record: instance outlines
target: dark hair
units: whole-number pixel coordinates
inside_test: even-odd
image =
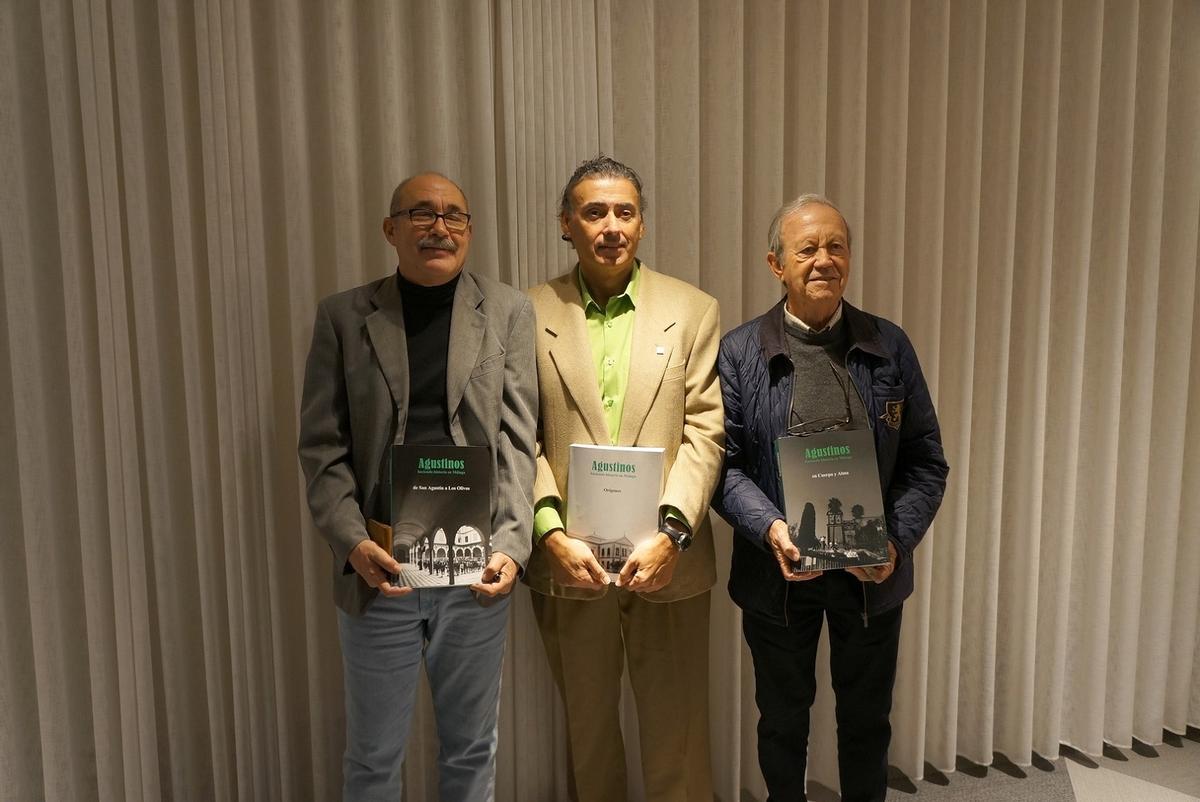
[[[600,177],[622,179],[628,180],[634,187],[637,193],[639,210],[644,214],[647,207],[640,178],[632,168],[604,154],[600,154],[583,162],[576,168],[561,194],[559,212],[563,215],[569,215],[571,210],[571,192],[583,180]]]

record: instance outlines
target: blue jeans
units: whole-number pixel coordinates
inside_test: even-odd
[[[402,598],[377,597],[360,618],[338,611],[344,670],[347,740],[344,760],[343,800],[349,802],[399,799],[401,786],[401,769],[414,706],[422,654],[430,684],[439,739],[439,796],[444,802],[493,800],[500,682],[506,635],[508,597],[482,608],[466,588],[416,590]]]

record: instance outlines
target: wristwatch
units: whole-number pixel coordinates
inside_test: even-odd
[[[694,539],[693,535],[689,527],[683,522],[668,516],[664,516],[658,530],[666,535],[682,553],[691,546]]]

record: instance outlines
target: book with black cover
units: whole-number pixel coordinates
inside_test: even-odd
[[[492,472],[489,449],[483,446],[392,445],[391,460],[392,494],[392,555],[403,567],[395,583],[411,587],[466,586],[478,582],[491,554],[491,494]]]
[[[885,564],[889,561],[885,518],[872,432],[868,429],[824,431],[813,435],[779,437],[775,444],[784,495],[786,517],[790,538],[801,553],[800,570],[824,570]]]

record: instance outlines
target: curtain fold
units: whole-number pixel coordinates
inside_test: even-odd
[[[713,0],[457,0],[441,3],[33,0],[0,4],[0,441],[0,539],[0,799],[337,799],[344,721],[336,618],[328,597],[329,552],[309,521],[295,451],[300,384],[317,300],[394,269],[380,228],[394,184],[419,169],[439,169],[463,184],[475,218],[469,268],[525,288],[563,272],[573,260],[557,229],[558,192],[577,162],[609,152],[641,172],[649,201],[645,261],[715,295],[725,331],[766,310],[781,293],[765,263],[767,222],[779,204],[804,191],[825,192],[843,207],[854,231],[850,300],[903,325],[915,344],[937,404],[952,472],[944,506],[917,554],[917,590],[906,606],[890,761],[911,776],[1003,755],[1022,766],[1066,743],[1092,754],[1200,724],[1200,429],[1200,47],[1200,6],[1187,0],[720,2]],[[514,595],[501,702],[498,799],[565,798],[565,725],[525,590]],[[716,790],[723,801],[766,797],[757,767],[753,675],[737,611],[724,594],[732,532],[716,522],[720,582],[713,592],[710,698]],[[427,688],[421,688],[405,774],[407,800],[435,796],[437,739]],[[837,787],[832,698],[825,686],[814,709],[810,779]],[[633,799],[641,798],[632,696],[622,702]]]

